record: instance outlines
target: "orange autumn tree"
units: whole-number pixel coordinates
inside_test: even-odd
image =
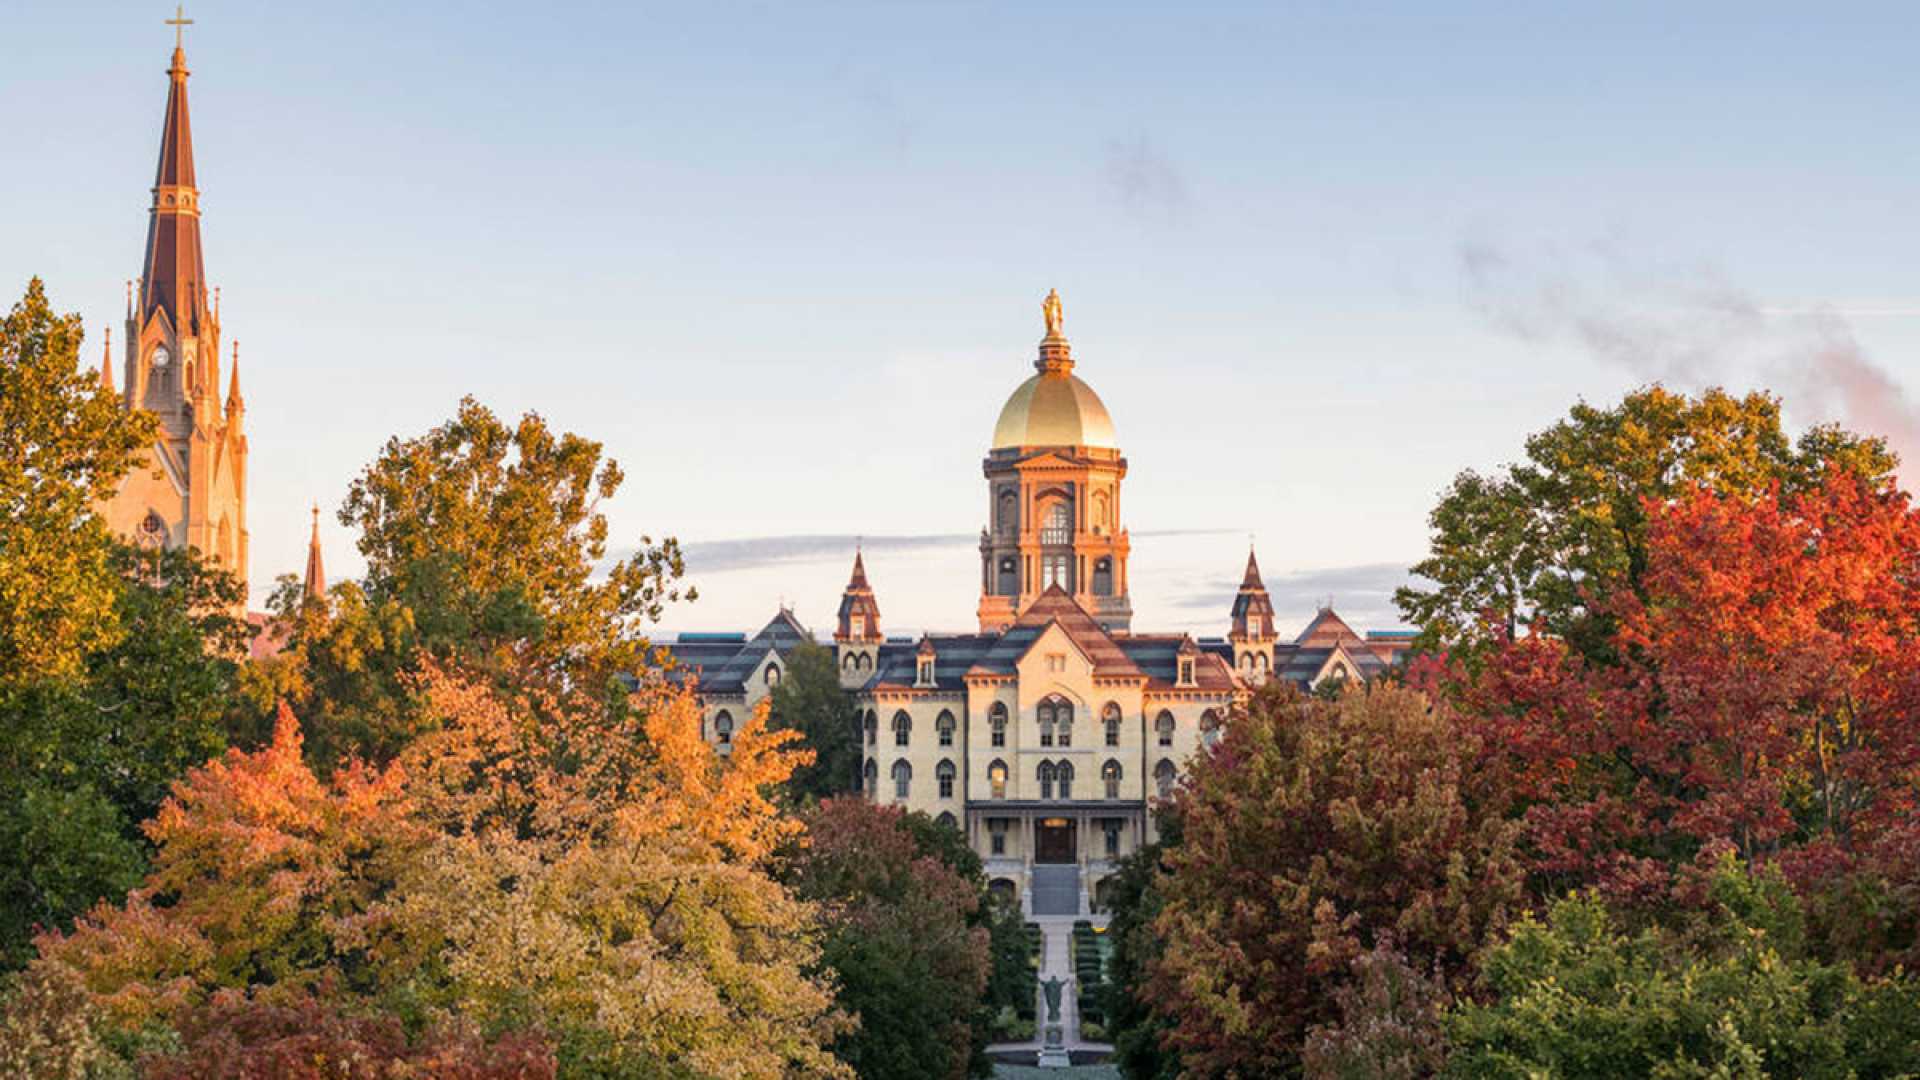
[[[592,702],[523,701],[430,665],[417,688],[432,725],[384,771],[351,764],[324,784],[301,762],[299,725],[283,712],[272,744],[253,754],[232,753],[182,782],[150,829],[159,848],[154,876],[121,908],[99,908],[69,935],[44,935],[31,979],[83,988],[89,1036],[122,1042],[158,1030],[213,1032],[210,1015],[256,1015],[260,1030],[284,1034],[284,1017],[312,1009],[358,1039],[352,1016],[401,1016],[420,1039],[450,1040],[434,1032],[530,1033],[551,1046],[562,1070],[623,1074],[652,1069],[750,1077],[845,1075],[825,1047],[849,1022],[833,1008],[832,986],[817,976],[816,914],[769,878],[762,864],[772,846],[798,829],[765,796],[803,758],[790,733],[767,732],[763,714],[745,725],[724,757],[698,738],[698,708],[689,692],[649,679],[636,690],[632,709],[614,714]],[[8,1030],[50,1030],[59,1018],[13,1016]],[[496,1058],[500,1052],[463,1034],[455,1043]]]
[[[1557,640],[1543,636],[1504,642],[1468,685],[1465,699],[1489,750],[1488,770],[1512,773],[1525,800],[1536,873],[1548,888],[1598,884],[1619,895],[1659,896],[1698,854],[1725,843],[1753,862],[1780,859],[1803,887],[1823,887],[1862,867],[1900,867],[1894,852],[1913,849],[1920,758],[1920,516],[1893,484],[1834,469],[1814,489],[1744,500],[1700,490],[1649,507],[1648,560],[1641,596],[1624,589],[1596,601],[1616,617],[1615,665],[1592,664]]]

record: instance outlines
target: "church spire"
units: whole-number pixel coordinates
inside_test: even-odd
[[[232,361],[229,390],[226,401],[226,409],[229,417],[245,409],[240,389],[239,362],[238,356],[239,344],[237,338],[232,344]]]
[[[1242,590],[1255,589],[1264,590],[1264,586],[1257,563],[1254,550],[1250,544],[1246,570],[1241,586]]]
[[[170,83],[154,184],[138,317],[144,320],[157,312],[164,312],[176,333],[198,335],[203,323],[209,322],[199,226],[199,212],[187,94],[187,68],[179,31],[192,22],[179,12],[168,23],[176,28],[176,45],[168,72]]]
[[[111,370],[112,366],[111,326],[105,328],[103,339],[103,357],[100,374],[103,388],[110,394],[114,392],[114,387]]]
[[[326,584],[318,526],[319,507],[316,503],[312,509],[313,520],[307,561],[303,583],[303,596],[308,600],[325,600]]]

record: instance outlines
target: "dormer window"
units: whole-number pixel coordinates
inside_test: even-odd
[[[933,658],[921,658],[918,664],[917,684],[924,687],[933,685],[935,681],[935,666]]]
[[[1194,660],[1187,658],[1183,658],[1179,661],[1178,670],[1178,685],[1185,687],[1193,686],[1195,681]]]
[[[769,688],[775,687],[779,684],[781,677],[781,671],[779,665],[775,663],[769,663],[765,670],[765,682]]]

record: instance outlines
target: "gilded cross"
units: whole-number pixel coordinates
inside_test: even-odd
[[[182,48],[184,27],[193,24],[194,20],[185,18],[183,5],[177,5],[175,18],[164,20],[166,24],[172,26],[176,29],[176,49]]]

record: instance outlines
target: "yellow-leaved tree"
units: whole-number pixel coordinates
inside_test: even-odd
[[[298,1008],[319,1009],[329,1031],[352,1032],[361,1051],[371,1037],[353,1016],[403,1021],[417,1045],[458,1046],[476,1076],[509,1060],[539,1073],[548,1059],[564,1075],[850,1076],[825,1047],[852,1023],[834,1007],[834,987],[820,975],[817,913],[766,874],[766,856],[801,828],[766,797],[805,757],[789,732],[768,732],[764,711],[741,729],[724,757],[698,737],[698,705],[688,690],[643,679],[630,709],[612,712],[588,702],[518,700],[492,683],[426,664],[417,688],[431,726],[384,770],[350,764],[322,783],[302,761],[298,722],[283,710],[271,743],[255,753],[232,752],[185,779],[148,829],[159,849],[153,874],[123,907],[100,907],[68,934],[45,934],[27,981],[44,992],[19,995],[0,1032],[45,1052],[23,1066],[145,1044],[147,1067],[180,1069],[197,1061],[265,1060],[230,1054],[234,1030],[273,1029],[282,1038]]]

